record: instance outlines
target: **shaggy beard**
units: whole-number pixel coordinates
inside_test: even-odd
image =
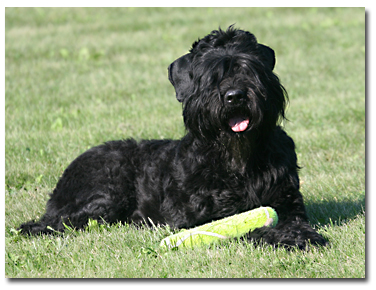
[[[185,104],[184,116],[187,134],[194,137],[196,149],[204,155],[208,156],[215,152],[217,156],[211,156],[213,162],[227,166],[227,171],[240,173],[245,172],[246,166],[256,149],[257,143],[258,145],[263,137],[258,132],[270,132],[262,129],[264,116],[257,100],[249,101],[246,106],[240,107],[224,107],[218,97],[217,102],[205,103],[196,102],[191,99],[189,103]],[[249,123],[246,129],[241,132],[237,132],[232,129],[230,124],[232,119],[242,117],[247,118]]]
[[[219,137],[216,143],[219,148],[219,152],[221,152],[221,158],[224,164],[227,164],[229,171],[244,173],[246,169],[246,166],[256,150],[256,135],[254,131],[250,131],[245,133],[239,134],[231,134],[231,135],[227,132],[222,132]]]

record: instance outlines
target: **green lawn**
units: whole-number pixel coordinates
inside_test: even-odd
[[[5,277],[179,277],[298,278],[365,278],[365,8],[324,9],[308,8],[175,8],[109,8],[105,9],[89,8],[5,8],[5,147]],[[82,152],[105,141],[126,138],[180,138],[184,133],[180,104],[176,101],[173,88],[167,78],[167,66],[188,50],[194,41],[220,26],[224,28],[235,22],[237,27],[253,32],[261,43],[269,45],[277,52],[276,72],[289,93],[290,100],[285,127],[296,143],[301,172],[302,190],[312,226],[330,240],[330,247],[289,253],[267,247],[258,248],[238,242],[226,242],[220,246],[190,250],[164,251],[155,247],[170,231],[166,228],[136,230],[131,226],[90,226],[86,232],[68,232],[60,237],[21,237],[13,230],[23,221],[42,216],[48,196],[65,167]]]

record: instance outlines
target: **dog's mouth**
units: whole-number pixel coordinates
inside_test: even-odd
[[[229,120],[229,125],[232,131],[237,133],[242,132],[243,132],[248,129],[249,123],[249,118],[245,117],[234,117]]]

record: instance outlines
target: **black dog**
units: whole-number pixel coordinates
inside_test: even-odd
[[[64,223],[79,229],[85,226],[89,218],[110,223],[119,222],[149,223],[149,218],[155,224],[167,224],[174,228],[189,228],[228,216],[263,206],[273,207],[278,212],[279,222],[275,228],[261,228],[249,234],[249,239],[275,244],[296,245],[303,249],[309,241],[313,244],[325,245],[327,241],[310,227],[299,188],[298,169],[294,143],[278,124],[283,117],[287,95],[277,76],[272,71],[275,64],[274,50],[259,43],[251,33],[230,27],[225,31],[219,29],[194,43],[189,53],[178,59],[169,66],[169,78],[176,91],[176,97],[183,105],[183,113],[187,134],[180,140],[145,140],[138,143],[132,139],[108,142],[85,152],[72,162],[62,175],[47,204],[47,213],[37,222],[31,221],[20,226],[21,232],[28,234],[51,233],[49,226],[58,231],[64,231]]]

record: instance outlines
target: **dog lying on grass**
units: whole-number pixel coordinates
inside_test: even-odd
[[[175,88],[177,100],[182,103],[186,134],[181,140],[145,140],[138,142],[132,139],[109,142],[86,151],[71,163],[62,175],[47,204],[46,212],[40,220],[27,222],[20,226],[21,232],[26,234],[53,233],[49,226],[55,231],[65,231],[64,223],[78,229],[83,228],[89,219],[110,222],[144,223],[166,224],[173,228],[189,228],[262,206],[270,206],[278,212],[279,222],[275,228],[264,227],[247,234],[250,240],[261,241],[275,245],[306,247],[309,242],[316,245],[325,245],[327,241],[309,225],[302,196],[299,190],[298,168],[294,142],[279,125],[284,116],[287,93],[274,73],[275,55],[272,49],[257,42],[253,34],[230,26],[226,31],[216,30],[193,44],[189,52],[172,63],[168,70],[169,79]]]

